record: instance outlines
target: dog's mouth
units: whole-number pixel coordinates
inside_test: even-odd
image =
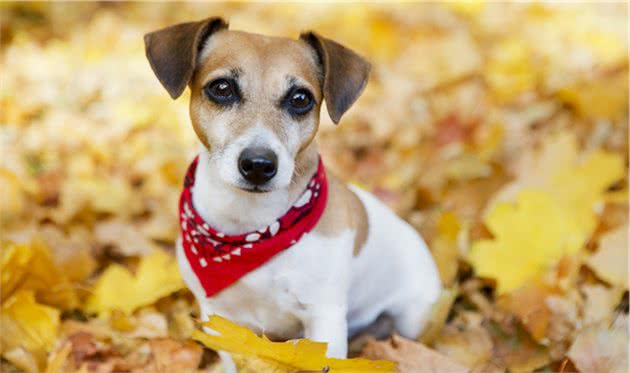
[[[266,188],[264,188],[260,186],[237,186],[237,188],[243,191],[250,193],[259,193],[257,194],[267,193],[272,191],[272,189]]]

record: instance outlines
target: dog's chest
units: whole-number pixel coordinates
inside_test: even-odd
[[[264,333],[272,338],[283,339],[297,338],[302,335],[302,320],[308,318],[311,307],[323,304],[344,304],[350,279],[348,269],[352,254],[354,232],[347,230],[334,237],[328,237],[312,232],[305,235],[297,244],[282,252],[229,287],[211,298],[207,298],[199,282],[178,245],[178,256],[182,273],[187,284],[198,300],[202,311],[216,314],[226,317],[259,333]]]

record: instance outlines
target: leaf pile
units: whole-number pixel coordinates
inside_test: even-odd
[[[307,341],[274,344],[226,322],[227,334],[221,337],[201,335],[194,321],[200,317],[192,295],[183,286],[172,251],[177,234],[177,201],[185,169],[199,147],[188,119],[188,93],[173,103],[155,79],[144,57],[142,34],[166,25],[213,15],[224,15],[234,29],[296,37],[301,30],[314,29],[360,52],[372,61],[374,69],[366,92],[337,127],[323,114],[318,140],[328,168],[374,193],[422,233],[434,255],[445,289],[424,334],[415,342],[396,337],[384,342],[357,337],[351,345],[365,358],[393,360],[402,372],[526,372],[535,371],[624,372],[627,365],[628,268],[628,73],[627,4],[484,3],[467,1],[438,4],[315,4],[157,3],[0,4],[0,147],[1,311],[0,370],[38,372],[215,372],[221,370],[210,348],[237,349],[241,371],[320,371],[353,361],[324,361],[321,345]],[[286,348],[300,355],[299,361],[280,358]]]

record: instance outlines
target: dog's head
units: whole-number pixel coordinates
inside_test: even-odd
[[[195,132],[208,151],[220,180],[230,186],[251,192],[265,192],[288,187],[296,171],[296,159],[313,139],[318,127],[321,102],[325,100],[331,118],[336,124],[359,96],[367,82],[370,66],[364,59],[342,45],[311,32],[301,34],[298,40],[265,36],[228,30],[226,22],[219,18],[211,18],[202,21],[179,24],[147,34],[145,38],[146,54],[153,70],[162,84],[173,98],[179,97],[188,85],[191,90],[190,113]]]

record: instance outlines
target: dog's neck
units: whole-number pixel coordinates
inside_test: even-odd
[[[217,230],[230,235],[242,234],[265,227],[287,212],[294,202],[300,197],[312,175],[316,172],[319,158],[316,145],[313,141],[309,146],[298,154],[295,165],[295,169],[292,181],[287,188],[264,193],[255,193],[244,191],[226,184],[220,180],[208,153],[204,148],[200,151],[198,164],[195,177],[195,183],[192,189],[192,197],[193,203],[200,216],[209,224]]]

